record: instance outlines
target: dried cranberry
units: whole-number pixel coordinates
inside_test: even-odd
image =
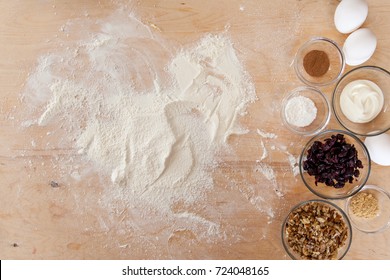
[[[345,186],[346,182],[352,183],[354,179],[360,176],[360,172],[358,169],[363,167],[362,161],[358,159],[358,153],[354,145],[347,143],[343,134],[338,134],[324,140],[325,142],[315,141],[308,150],[307,154],[307,158],[303,163],[303,169],[308,172],[309,175],[315,177],[315,184],[322,183],[328,186],[332,186],[336,188],[341,188]]]

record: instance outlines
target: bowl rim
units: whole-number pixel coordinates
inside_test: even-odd
[[[370,231],[371,230],[364,230],[357,226],[353,219],[349,213],[349,207],[351,200],[354,197],[352,196],[345,201],[345,212],[354,228],[355,228],[360,231],[369,234],[373,234],[381,232],[389,228],[390,226],[390,219],[380,228],[379,229]],[[372,185],[370,184],[363,186],[363,187],[359,192],[366,190],[374,190],[381,193],[386,196],[389,200],[390,202],[390,193],[384,189],[376,185]]]
[[[358,192],[364,187],[370,176],[371,170],[371,160],[369,152],[363,141],[358,138],[357,136],[350,132],[336,129],[326,130],[321,132],[313,137],[307,142],[302,150],[299,161],[299,169],[301,178],[307,188],[314,194],[324,199],[329,199],[340,200],[345,199],[354,195]],[[367,167],[367,175],[358,188],[354,191],[347,195],[336,197],[330,197],[322,194],[316,191],[308,184],[304,178],[303,173],[304,173],[303,166],[303,160],[305,151],[307,150],[308,144],[315,141],[315,139],[319,138],[325,134],[345,134],[353,138],[362,148],[364,152],[367,157],[368,166]]]
[[[290,91],[283,99],[282,102],[281,112],[281,117],[284,125],[291,131],[298,134],[306,136],[312,136],[318,133],[324,129],[328,124],[330,120],[331,114],[331,110],[329,101],[325,94],[319,89],[311,86],[299,86]],[[320,97],[326,102],[324,102],[327,109],[327,113],[325,122],[322,126],[312,131],[308,132],[303,132],[296,130],[287,122],[285,114],[285,110],[287,103],[291,96],[292,96],[297,93],[301,92],[302,91],[310,91],[320,95]]]
[[[351,246],[352,240],[352,233],[353,235],[352,225],[347,214],[347,213],[334,203],[327,200],[321,199],[316,199],[318,198],[315,199],[311,199],[303,201],[299,203],[292,207],[288,213],[283,221],[282,227],[281,230],[281,237],[283,246],[286,252],[290,257],[291,259],[296,260],[298,259],[294,257],[294,255],[290,252],[290,248],[287,243],[286,245],[285,238],[285,232],[287,221],[292,212],[302,206],[309,203],[314,202],[327,204],[331,206],[337,210],[342,216],[347,225],[348,229],[349,236],[348,241],[344,246],[346,246],[345,252],[337,259],[340,260],[344,258],[344,257],[348,252]]]
[[[340,116],[336,113],[335,106],[335,100],[336,90],[337,90],[340,83],[350,74],[356,71],[358,71],[366,69],[371,69],[375,71],[380,71],[385,73],[390,76],[390,72],[384,68],[379,66],[369,65],[364,65],[352,69],[344,74],[338,81],[335,86],[332,93],[332,98],[331,103],[332,111],[337,121],[343,128],[352,133],[356,135],[367,137],[376,136],[384,133],[390,130],[390,127],[384,130],[371,133],[372,134],[365,134],[356,132],[348,128],[341,120]]]
[[[326,37],[319,36],[315,36],[306,41],[305,43],[301,45],[295,54],[294,59],[294,69],[296,73],[296,74],[301,81],[310,86],[321,87],[323,87],[331,84],[340,79],[344,71],[346,63],[345,60],[345,56],[343,51],[338,45],[336,42]],[[311,82],[304,78],[300,71],[298,69],[298,63],[297,58],[298,54],[308,46],[314,42],[317,42],[320,41],[328,43],[332,45],[335,47],[341,58],[341,67],[337,76],[333,79],[326,82],[319,83]]]

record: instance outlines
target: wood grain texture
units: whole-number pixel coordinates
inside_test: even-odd
[[[285,152],[270,147],[277,145],[287,147],[288,152],[297,157],[308,139],[291,133],[283,127],[279,114],[281,100],[286,93],[301,84],[296,76],[291,65],[297,48],[312,36],[323,36],[331,38],[341,45],[347,36],[336,32],[333,22],[333,13],[339,2],[335,0],[215,1],[170,0],[162,1],[96,1],[92,0],[70,1],[0,1],[0,204],[0,259],[288,259],[281,242],[280,233],[282,221],[291,207],[303,200],[314,197],[304,186],[299,177],[294,177]],[[23,111],[23,102],[19,99],[28,76],[36,65],[38,57],[74,39],[61,32],[61,27],[69,21],[77,22],[101,20],[119,8],[131,12],[167,41],[177,46],[191,45],[207,33],[225,33],[231,38],[238,56],[253,80],[259,100],[249,107],[248,114],[241,119],[242,124],[251,131],[246,135],[231,137],[230,142],[235,151],[234,155],[223,155],[224,163],[214,174],[216,186],[208,195],[204,207],[192,210],[209,221],[218,221],[221,232],[229,232],[227,236],[206,240],[187,228],[162,228],[157,217],[135,218],[142,215],[142,210],[126,206],[119,198],[111,203],[116,207],[103,209],[96,201],[102,201],[109,179],[98,176],[89,176],[80,181],[64,174],[66,165],[77,165],[80,172],[90,169],[88,163],[82,161],[74,148],[59,145],[47,150],[46,145],[57,136],[47,134],[53,127],[21,127],[22,118],[16,113]],[[372,29],[378,38],[377,52],[366,64],[390,68],[390,2],[386,0],[369,0],[369,16],[364,26]],[[390,230],[370,236],[354,229],[352,246],[345,259],[390,259]],[[285,193],[284,197],[262,202],[262,209],[252,199],[272,190],[271,183],[256,168],[256,162],[262,155],[260,140],[265,142],[269,154],[264,162],[274,169],[277,179],[277,186]],[[373,164],[369,183],[378,185],[390,191],[390,169]],[[278,134],[278,139],[262,139],[256,132],[257,128]],[[275,216],[270,220],[262,210],[271,208]],[[340,128],[333,116],[327,128]],[[327,97],[331,98],[332,85],[323,89]],[[50,181],[58,182],[60,187],[52,188]],[[231,180],[241,183],[232,185]]]

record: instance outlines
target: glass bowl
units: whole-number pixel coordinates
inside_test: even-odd
[[[310,87],[299,87],[290,92],[283,100],[282,105],[281,115],[283,123],[290,131],[303,135],[309,136],[317,133],[324,129],[328,123],[330,118],[330,106],[328,101],[326,97],[320,90]],[[290,106],[289,101],[300,96],[307,97],[313,102],[317,110],[316,118],[308,125],[302,127],[294,125],[287,120],[289,120],[286,108]],[[306,114],[306,112],[302,111],[301,114]]]
[[[390,129],[390,72],[382,68],[374,66],[361,66],[350,71],[343,76],[336,85],[332,97],[332,108],[338,122],[347,130],[355,134],[363,136],[371,136],[378,135],[385,132]],[[340,106],[340,97],[343,90],[350,82],[362,79],[372,81],[381,88],[384,98],[384,104],[380,113],[372,121],[365,123],[356,123],[349,120],[343,113]]]
[[[325,86],[335,82],[340,78],[344,70],[345,66],[345,60],[344,55],[342,51],[335,42],[327,38],[321,37],[315,37],[305,43],[300,47],[295,56],[294,63],[294,68],[297,75],[300,80],[306,84],[312,86]],[[312,51],[318,51],[325,52],[329,60],[329,66],[326,71],[324,75],[315,76],[311,75],[306,71],[304,61],[306,56]]]
[[[327,130],[322,132],[310,139],[303,149],[299,162],[299,168],[301,177],[304,183],[309,190],[316,195],[322,198],[329,199],[343,199],[351,196],[355,194],[364,186],[368,179],[371,168],[371,163],[369,154],[367,149],[362,141],[350,132],[338,130]],[[355,147],[357,151],[357,158],[362,161],[363,168],[359,169],[360,173],[358,177],[354,178],[353,183],[346,182],[345,186],[340,188],[336,188],[332,186],[328,186],[324,183],[315,183],[315,177],[308,174],[308,172],[304,170],[303,165],[307,158],[308,151],[316,141],[324,142],[325,139],[331,138],[332,135],[336,135],[338,134],[342,134],[347,142]]]
[[[346,212],[353,226],[357,229],[363,232],[368,233],[375,233],[380,232],[386,229],[390,226],[390,196],[388,192],[381,188],[373,185],[367,185],[362,188],[360,192],[354,196],[351,197],[346,200]],[[365,193],[370,194],[377,199],[378,203],[378,212],[372,217],[360,217],[363,215],[356,215],[352,210],[351,203],[356,196],[361,193]]]
[[[345,229],[340,232],[336,230],[331,239],[337,242],[341,239],[343,235],[346,235],[344,242],[331,256],[326,256],[322,259],[342,259],[346,254],[351,246],[352,238],[352,230],[350,222],[344,211],[334,204],[328,201],[317,199],[302,202],[291,209],[282,226],[282,243],[287,253],[291,258],[296,260],[307,259],[321,259],[314,254],[309,254],[310,257],[305,256],[303,252],[308,248],[309,250],[319,243],[316,239],[317,234],[321,233],[323,228],[324,232],[335,230],[331,227],[333,222],[340,227],[339,219],[343,221],[345,225]],[[323,252],[332,248],[332,245],[327,244],[320,245]],[[311,205],[318,205],[322,208],[317,207],[315,211],[309,211],[315,208],[306,208]],[[326,214],[327,208],[332,217],[338,216],[338,218],[334,220]],[[298,234],[288,234],[294,232]],[[307,228],[307,234],[304,232]],[[299,232],[295,230],[299,228]],[[313,218],[307,218],[308,216]]]

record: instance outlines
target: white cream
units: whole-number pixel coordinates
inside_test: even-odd
[[[340,106],[343,113],[350,121],[357,123],[366,123],[374,119],[380,112],[384,104],[384,97],[381,89],[374,83],[368,80],[356,80],[349,83],[343,90],[340,97]]]

